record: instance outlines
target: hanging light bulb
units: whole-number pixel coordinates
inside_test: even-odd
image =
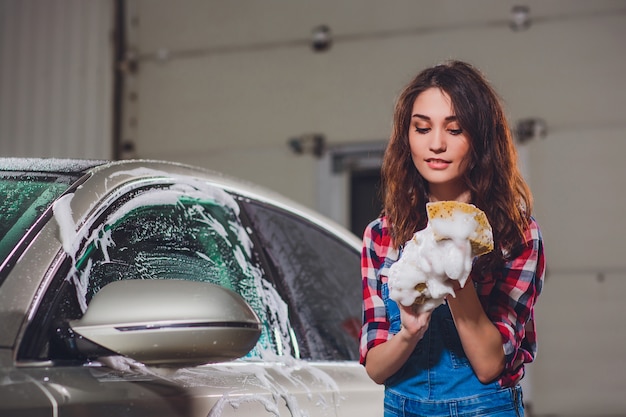
[[[326,25],[321,25],[314,28],[312,32],[312,41],[311,45],[313,50],[316,52],[321,52],[325,51],[329,49],[332,43],[332,39],[331,32],[330,28]]]
[[[514,5],[511,10],[511,17],[510,26],[513,31],[520,31],[527,30],[530,26],[531,22],[530,15],[530,8],[525,5]]]

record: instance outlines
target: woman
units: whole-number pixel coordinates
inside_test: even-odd
[[[534,305],[542,287],[545,265],[542,240],[538,226],[531,216],[532,196],[517,167],[516,154],[509,127],[497,95],[479,71],[465,62],[454,61],[423,70],[402,92],[396,104],[393,129],[382,166],[383,215],[368,225],[364,233],[362,264],[364,307],[364,323],[361,335],[361,362],[372,379],[385,386],[385,416],[431,416],[454,415],[523,416],[522,392],[519,383],[524,374],[524,364],[533,361],[536,351]],[[390,300],[387,279],[389,268],[401,255],[403,245],[417,231],[426,228],[426,202],[454,200],[473,204],[485,213],[493,229],[494,251],[475,260],[467,284],[432,312],[421,313]]]

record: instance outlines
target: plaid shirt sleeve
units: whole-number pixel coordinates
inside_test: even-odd
[[[524,241],[516,252],[517,256],[506,263],[501,273],[477,281],[477,290],[482,303],[488,316],[501,333],[505,358],[505,368],[500,380],[501,386],[513,386],[522,378],[524,371],[524,364],[534,361],[537,349],[534,315],[534,305],[542,289],[545,271],[545,261],[541,233],[535,220],[531,219]]]
[[[360,337],[360,363],[365,365],[365,359],[369,349],[388,340],[390,336],[389,331],[390,325],[382,295],[382,280],[387,278],[382,273],[388,252],[392,250],[391,241],[386,224],[386,220],[383,216],[369,224],[364,231],[361,260],[363,303],[363,324]]]

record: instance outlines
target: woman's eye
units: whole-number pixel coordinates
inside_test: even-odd
[[[430,128],[425,128],[417,127],[416,125],[415,130],[416,132],[420,134],[425,134],[429,132],[430,130]]]
[[[461,135],[463,132],[463,130],[461,129],[449,129],[449,133],[452,135]]]

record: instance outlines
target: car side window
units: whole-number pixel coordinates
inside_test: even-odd
[[[317,360],[354,360],[358,358],[358,334],[361,323],[361,297],[359,276],[360,252],[312,223],[279,209],[255,202],[244,202],[244,206],[255,230],[259,232],[259,236],[266,254],[276,269],[277,279],[277,287],[294,312],[292,321],[300,342],[302,357]]]
[[[77,262],[77,270],[89,276],[86,294],[86,304],[102,287],[116,280],[129,279],[180,279],[211,282],[241,293],[249,292],[254,276],[262,273],[247,255],[234,228],[239,227],[233,214],[230,210],[211,201],[186,201],[181,198],[178,205],[149,205],[136,208],[126,214],[113,224],[105,226],[101,236],[91,241],[84,254]],[[247,298],[249,302],[260,307],[258,295],[251,292]]]
[[[285,313],[286,307],[255,258],[253,244],[246,229],[239,218],[239,206],[233,197],[220,189],[204,193],[192,188],[152,188],[136,190],[117,200],[94,221],[90,228],[89,238],[81,250],[72,256],[73,266],[64,277],[56,277],[69,284],[63,286],[67,296],[54,302],[58,307],[60,315],[84,313],[94,295],[106,285],[117,280],[136,279],[178,279],[210,282],[230,289],[242,295],[258,316],[262,324],[262,332],[256,347],[249,353],[249,357],[260,357],[266,349],[279,355],[291,348],[293,331]],[[60,322],[59,317],[53,317],[51,321]],[[77,317],[61,317],[66,321]],[[79,307],[67,308],[72,303]]]

